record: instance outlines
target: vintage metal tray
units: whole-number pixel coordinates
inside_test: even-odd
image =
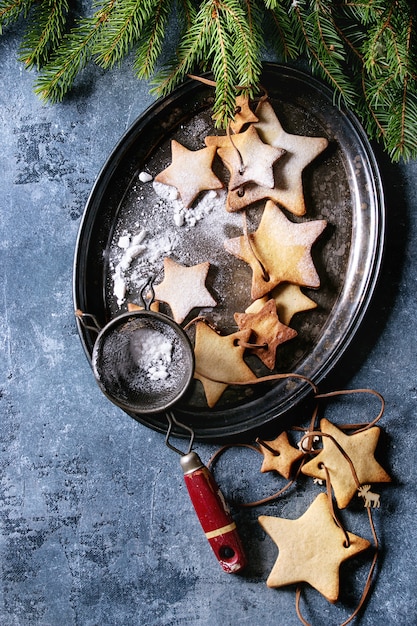
[[[135,302],[147,276],[154,273],[157,283],[163,279],[163,257],[170,256],[187,267],[207,260],[211,264],[207,286],[219,305],[204,312],[223,334],[236,331],[233,312],[243,312],[250,302],[251,269],[224,250],[223,239],[242,233],[241,216],[217,207],[195,213],[197,223],[180,225],[169,200],[156,195],[152,182],[141,182],[140,173],[147,172],[154,176],[170,164],[172,138],[193,150],[204,147],[204,136],[215,132],[211,117],[213,88],[190,80],[168,97],[158,101],[140,116],[123,137],[107,160],[94,185],[84,211],[75,253],[73,286],[75,308],[96,316],[101,325],[125,309],[127,301]],[[261,82],[285,130],[291,134],[327,137],[329,147],[305,169],[303,179],[307,214],[301,218],[289,217],[295,221],[326,219],[329,225],[313,249],[313,258],[322,283],[319,290],[303,290],[318,306],[313,310],[298,313],[290,323],[299,336],[277,348],[277,372],[297,372],[318,383],[333,369],[355,335],[371,299],[380,268],[384,237],[384,202],[378,167],[365,134],[354,116],[334,103],[333,95],[322,83],[299,71],[274,64],[265,64]],[[245,387],[229,386],[215,407],[208,409],[200,381],[194,381],[189,392],[176,410],[177,419],[190,424],[199,440],[218,440],[246,434],[286,415],[310,393],[310,386],[302,381],[289,379]],[[114,290],[114,273],[121,254],[120,237],[136,235],[144,230],[145,253],[129,264],[124,274],[128,291],[126,300],[118,305]],[[164,415],[132,416],[152,428],[165,432],[167,423]],[[90,358],[96,334],[79,323],[78,329],[86,354]],[[258,377],[269,373],[253,355],[248,361]],[[248,211],[250,229],[254,229],[262,209],[256,206]]]

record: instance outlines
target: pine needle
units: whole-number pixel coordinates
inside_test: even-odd
[[[61,101],[72,87],[77,77],[91,61],[106,70],[120,64],[127,55],[134,53],[133,69],[138,78],[152,79],[152,94],[167,95],[191,73],[212,72],[214,83],[214,115],[218,126],[225,127],[234,115],[235,96],[243,91],[253,98],[260,85],[263,52],[266,45],[273,45],[280,60],[308,61],[311,70],[327,82],[334,91],[336,103],[344,103],[360,118],[369,136],[379,140],[393,160],[417,158],[417,13],[415,0],[256,0],[106,0],[94,0],[94,14],[76,18],[73,29],[69,27],[68,0],[0,0],[0,31],[20,19],[27,20],[28,25],[21,44],[20,57],[27,67],[39,70],[34,89],[42,99],[52,102]],[[179,34],[178,46],[168,62],[157,71],[172,20],[176,20]]]

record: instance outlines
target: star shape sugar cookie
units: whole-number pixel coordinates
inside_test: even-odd
[[[260,471],[263,473],[270,471],[276,471],[285,478],[289,479],[291,475],[293,465],[298,461],[304,457],[304,453],[298,448],[292,447],[287,434],[284,430],[276,439],[269,441],[257,440],[264,458]]]
[[[289,283],[281,283],[271,291],[268,295],[258,299],[251,303],[245,310],[246,313],[256,313],[265,305],[269,298],[273,298],[276,304],[278,316],[281,322],[288,326],[293,316],[299,312],[303,312],[317,308],[317,304],[302,292],[300,286]]]
[[[243,344],[247,342],[251,334],[250,329],[222,336],[204,322],[197,322],[194,351],[195,355],[195,370],[194,377],[202,382],[209,408],[215,405],[229,384],[234,382],[241,383],[248,383],[255,379],[255,375],[243,359],[245,348]]]
[[[296,223],[288,220],[280,209],[272,201],[267,201],[258,229],[253,233],[249,235],[250,244],[245,235],[227,240],[223,243],[227,251],[249,264],[253,272],[251,293],[252,299],[261,298],[282,282],[289,282],[301,286],[316,288],[320,287],[320,281],[311,256],[311,248],[328,223],[324,220],[312,220],[300,223]]]
[[[272,146],[283,148],[286,152],[285,158],[280,161],[274,171],[275,179],[274,197],[272,199],[297,215],[305,214],[305,205],[302,176],[304,170],[328,145],[328,140],[323,137],[313,137],[289,134],[285,132],[271,104],[266,100],[259,103],[255,112],[259,119],[254,125],[263,141]],[[252,195],[252,203],[257,192],[262,194],[261,190],[251,189],[244,192]]]
[[[234,318],[240,330],[250,329],[255,336],[255,343],[261,346],[265,344],[265,347],[253,348],[248,350],[250,353],[255,354],[271,371],[275,366],[277,346],[297,336],[297,331],[281,323],[278,317],[275,301],[271,298],[257,313],[235,313]]]
[[[320,421],[320,429],[324,435],[330,435],[345,452],[352,461],[360,485],[377,482],[390,482],[391,478],[376,460],[374,455],[380,434],[380,428],[375,426],[363,431],[350,435],[345,434],[325,418]],[[327,468],[337,504],[342,509],[346,507],[356,493],[358,488],[348,461],[330,437],[322,436],[322,450],[311,460],[304,465],[302,469],[303,474],[323,480],[327,479],[324,467]]]
[[[266,582],[268,587],[280,587],[304,582],[309,584],[325,597],[331,603],[336,602],[339,596],[340,584],[340,567],[343,562],[369,548],[370,541],[348,532],[349,546],[345,546],[345,535],[342,529],[337,526],[332,516],[326,494],[320,493],[304,514],[296,520],[292,520],[270,516],[259,516],[259,522],[265,531],[277,545],[279,551],[277,559]]]
[[[205,283],[210,266],[210,262],[205,262],[189,267],[183,266],[167,256],[164,260],[164,280],[159,284],[154,286],[155,296],[157,300],[167,303],[170,307],[174,319],[178,324],[182,323],[190,311],[194,308],[214,307],[217,303],[207,289]]]
[[[228,186],[229,190],[235,189],[247,183],[252,182],[270,188],[274,188],[274,181],[273,164],[286,152],[282,149],[270,146],[262,141],[252,124],[246,131],[228,136],[209,136],[205,138],[206,146],[217,147],[217,152],[230,173],[230,177]]]
[[[206,190],[219,189],[224,186],[211,169],[216,152],[216,147],[208,147],[195,151],[189,150],[174,139],[171,143],[172,159],[172,163],[155,177],[154,181],[175,187],[177,190],[185,207],[189,208],[200,192]]]

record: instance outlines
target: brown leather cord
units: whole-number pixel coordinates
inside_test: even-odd
[[[381,402],[381,408],[376,418],[375,417],[372,421],[365,424],[359,424],[341,425],[340,428],[343,429],[353,429],[356,433],[364,431],[374,426],[381,418],[384,412],[385,408],[385,401],[383,397],[380,393],[375,390],[368,388],[357,388],[359,389],[345,390],[339,390],[321,394],[316,394],[316,399],[326,399],[338,396],[345,395],[353,394],[366,393],[371,394],[377,397]]]
[[[293,479],[290,480],[283,488],[269,496],[255,501],[247,502],[232,503],[239,508],[252,508],[269,503],[275,500],[292,486],[296,481],[301,471],[301,468],[304,462],[304,458]],[[213,470],[213,467],[223,453],[227,450],[234,447],[242,447],[254,450],[261,454],[262,453],[258,446],[250,444],[241,444],[227,444],[221,447],[214,453],[206,464],[209,469]]]
[[[346,548],[350,547],[350,539],[347,531],[341,522],[337,514],[334,506],[330,476],[327,468],[324,464],[323,468],[326,475],[326,491],[328,499],[328,502],[332,517],[335,523],[342,531],[345,537],[344,546]]]
[[[240,165],[238,170],[240,175],[243,175],[246,169],[246,166],[243,159],[242,155],[240,151],[233,140],[232,135],[230,131],[230,124],[228,124],[226,129],[226,133],[227,137],[232,145],[238,156]]]
[[[339,625],[341,626],[345,626],[351,622],[358,614],[362,608],[368,596],[371,589],[373,576],[379,554],[379,543],[376,532],[371,510],[368,507],[367,512],[374,543],[375,550],[360,599],[356,608],[346,620]],[[326,486],[333,519],[342,530],[349,541],[347,533],[335,514],[333,502],[331,495],[330,477],[326,468],[324,467],[326,474]],[[296,589],[296,612],[299,619],[304,626],[311,626],[311,624],[305,620],[301,612],[300,605],[302,586],[298,585]],[[355,483],[357,479],[356,471],[354,474]]]
[[[242,210],[242,220],[243,226],[242,226],[245,239],[250,249],[251,253],[253,257],[259,265],[262,272],[262,276],[265,282],[269,282],[270,277],[263,264],[255,252],[252,243],[251,238],[248,232],[247,223],[247,215],[246,210]]]

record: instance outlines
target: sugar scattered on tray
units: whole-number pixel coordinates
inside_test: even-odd
[[[140,181],[145,183],[148,182],[152,181],[153,179],[152,175],[147,172],[143,171],[141,172],[140,172],[138,177]]]

